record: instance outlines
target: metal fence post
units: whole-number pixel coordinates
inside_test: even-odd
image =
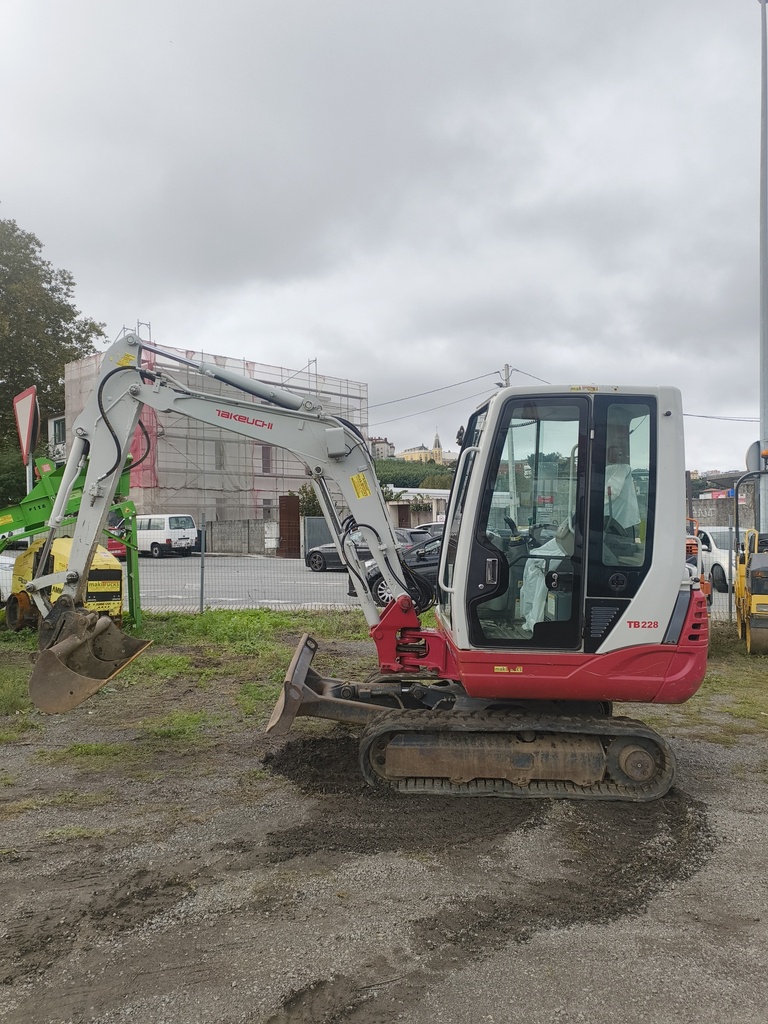
[[[199,610],[202,615],[204,611],[205,575],[206,530],[206,525],[205,514],[203,511],[201,519],[201,542],[200,565],[200,601]]]
[[[738,559],[738,537],[734,541],[733,530],[733,518],[729,513],[728,520],[728,534],[729,542],[728,546],[729,552],[728,577],[728,621],[732,623],[733,617],[733,562]]]

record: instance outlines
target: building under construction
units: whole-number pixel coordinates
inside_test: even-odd
[[[276,520],[279,497],[298,490],[307,480],[303,464],[283,449],[255,442],[176,414],[161,414],[145,406],[141,418],[150,440],[150,453],[132,473],[131,496],[139,512],[192,513],[198,523],[250,519]],[[318,399],[327,413],[338,415],[358,426],[367,437],[368,417],[368,384],[318,374],[311,366],[299,371],[257,362],[162,346],[186,359],[213,363],[223,368]],[[74,423],[95,384],[102,356],[96,354],[65,366],[66,437],[70,437]],[[160,370],[190,391],[263,403],[180,364],[145,351],[142,365]],[[146,450],[146,439],[138,429],[130,451],[137,463]]]

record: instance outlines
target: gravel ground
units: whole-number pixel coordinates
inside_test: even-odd
[[[538,1022],[763,1024],[768,1018],[768,844],[766,814],[768,750],[754,734],[725,745],[697,738],[695,728],[670,730],[679,765],[678,783],[666,798],[649,805],[376,796],[358,779],[355,738],[342,730],[303,721],[287,740],[269,740],[244,720],[209,730],[204,743],[141,745],[139,723],[193,699],[181,678],[159,691],[134,687],[104,694],[65,717],[32,716],[40,727],[0,747],[0,855],[3,901],[0,947],[0,1020],[13,1024],[227,1024],[427,1022]],[[73,744],[124,743],[119,757],[60,757]],[[227,687],[212,685],[205,700],[212,717],[223,705]]]

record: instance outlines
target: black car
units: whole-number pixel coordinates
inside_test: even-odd
[[[346,570],[334,543],[330,542],[310,548],[305,555],[305,565],[315,572],[320,572],[328,570]],[[413,529],[396,528],[394,532],[402,552],[410,550],[414,545],[428,538],[428,534],[423,531]],[[370,560],[371,552],[359,529],[350,534],[350,539],[355,546],[359,557],[363,560]]]
[[[400,551],[400,558],[401,562],[422,577],[434,587],[437,583],[442,537],[429,537],[416,544],[407,551]],[[391,602],[392,595],[378,568],[373,563],[368,572],[367,578],[370,589],[377,604],[383,606]]]

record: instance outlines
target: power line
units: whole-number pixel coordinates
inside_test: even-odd
[[[494,371],[470,379],[410,396],[370,405],[369,410],[437,393],[479,380],[498,375],[500,371]],[[380,426],[436,411],[486,395],[485,390],[448,403],[381,421],[368,425],[372,428]],[[719,416],[711,414],[705,414],[683,413],[684,417],[704,419],[727,422],[737,422],[752,423],[759,422],[758,417]],[[517,372],[546,384],[551,383],[516,367],[509,367],[509,373]]]
[[[698,418],[723,421],[736,422],[759,422],[758,417],[747,417],[721,416],[706,414],[701,414],[683,413],[683,417],[694,418]]]
[[[469,383],[502,374],[497,370],[472,378],[449,385],[413,395],[369,405],[369,410],[433,394]],[[505,368],[510,373],[517,372],[545,384],[552,383],[516,367],[512,368]]]
[[[382,425],[417,416],[441,409],[447,408],[453,405],[464,402],[468,402],[475,398],[483,397],[488,395],[489,391],[483,391],[439,406],[420,410],[412,413],[382,421],[369,425],[370,428],[377,427]]]
[[[414,395],[375,404],[369,405],[369,409],[377,408],[388,405],[410,400],[453,388],[485,378],[496,375],[499,371],[494,371],[470,379]]]
[[[552,382],[539,377],[535,375],[516,367],[511,367],[509,371],[511,375],[511,373],[517,372],[529,377],[542,383],[547,384],[551,384]]]

